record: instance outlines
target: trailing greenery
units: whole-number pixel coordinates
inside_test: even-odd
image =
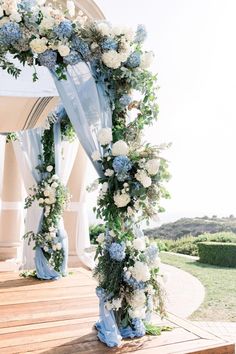
[[[98,242],[97,243],[96,238],[100,235],[98,234],[105,233],[106,228],[104,224],[96,224],[91,226],[90,226],[89,230],[90,236],[90,242],[93,244],[97,244]]]
[[[182,237],[181,239],[173,240],[158,239],[156,240],[158,247],[160,251],[166,251],[194,256],[198,256],[198,243],[203,242],[209,242],[236,243],[236,234],[231,232],[221,232],[219,233],[211,234],[207,233],[200,235],[196,237],[189,235],[191,236]]]
[[[200,261],[201,263],[205,263],[209,264],[222,266],[229,267],[235,267],[236,269],[236,243],[232,243],[212,242],[200,242],[202,243],[198,243],[198,250]]]

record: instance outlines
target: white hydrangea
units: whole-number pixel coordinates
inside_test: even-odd
[[[55,22],[53,18],[49,16],[47,16],[43,18],[39,26],[39,28],[41,32],[53,29],[54,25],[55,27]]]
[[[73,17],[75,16],[75,6],[74,1],[68,0],[67,3],[67,9],[70,16]]]
[[[62,45],[62,44],[58,46],[58,50],[59,54],[63,57],[69,55],[70,51],[70,48],[66,45]]]
[[[143,308],[146,303],[146,296],[144,291],[142,290],[135,290],[132,295],[129,299],[128,301],[130,305],[131,305],[133,309],[138,308]]]
[[[114,170],[110,169],[106,169],[104,175],[108,177],[110,177],[114,174]]]
[[[150,280],[150,273],[149,268],[147,264],[140,261],[136,261],[133,267],[129,267],[129,270],[134,278],[138,281],[142,281],[146,282],[146,281]]]
[[[126,207],[124,206],[128,205],[131,199],[130,200],[130,195],[126,193],[123,193],[117,192],[114,196],[113,198],[116,206],[119,208]]]
[[[150,185],[151,187],[152,181],[151,179],[144,170],[137,170],[139,171],[135,174],[135,178],[146,188],[148,188]]]
[[[128,155],[129,151],[129,148],[126,142],[122,140],[118,140],[120,141],[115,142],[112,147],[112,155],[115,156],[124,155],[124,156]]]
[[[22,17],[20,13],[16,11],[13,11],[10,16],[10,19],[11,21],[19,23],[21,21]]]
[[[33,51],[38,54],[45,52],[47,49],[47,39],[43,37],[43,38],[40,39],[40,38],[33,39],[30,43],[30,46]]]
[[[134,40],[135,34],[135,33],[132,28],[127,27],[123,27],[122,29],[122,33],[125,37],[127,41],[132,42]]]
[[[144,237],[140,237],[133,240],[133,248],[138,251],[144,251],[146,247],[145,239]]]
[[[97,135],[98,141],[99,141],[101,145],[108,145],[112,140],[112,132],[111,128],[104,128],[100,129]]]
[[[154,53],[152,52],[146,52],[142,54],[141,59],[140,66],[138,66],[142,69],[148,69],[151,65],[154,59]]]
[[[160,165],[160,160],[156,159],[151,159],[146,162],[145,167],[149,175],[156,175],[159,169]]]
[[[108,188],[108,183],[106,182],[105,181],[102,185],[102,192],[105,193],[107,192]]]
[[[121,65],[121,58],[120,53],[114,50],[110,50],[102,54],[102,60],[105,65],[110,68],[115,69],[119,68]]]
[[[107,23],[103,22],[100,22],[96,24],[97,31],[98,30],[101,34],[103,36],[109,36],[111,31],[111,29],[109,25]]]
[[[146,317],[146,307],[142,307],[144,308],[137,308],[133,309],[129,308],[128,311],[130,318],[136,318],[145,319]]]
[[[91,155],[93,161],[97,161],[101,160],[101,156],[99,151],[97,150],[95,150]]]
[[[97,242],[100,243],[104,242],[105,237],[104,233],[102,233],[98,235],[96,239]]]

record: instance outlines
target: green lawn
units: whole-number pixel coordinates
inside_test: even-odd
[[[206,293],[204,301],[197,311],[191,315],[190,319],[209,321],[236,321],[236,268],[231,268],[219,267],[203,264],[182,256],[161,253],[161,258],[162,262],[176,267],[188,272],[197,277],[204,286]]]

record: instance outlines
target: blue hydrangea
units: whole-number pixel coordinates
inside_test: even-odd
[[[141,57],[139,52],[133,52],[128,58],[126,62],[125,63],[126,66],[130,68],[135,68],[139,66],[141,61]]]
[[[142,188],[142,185],[138,182],[133,182],[132,185],[132,189],[136,190],[140,190],[138,189]]]
[[[135,290],[140,290],[145,288],[145,282],[141,281],[137,281],[136,279],[131,276],[128,278],[126,275],[126,273],[124,273],[123,279],[125,283],[126,283],[130,286]]]
[[[114,39],[110,38],[107,38],[103,40],[101,44],[101,47],[104,51],[109,50],[117,50],[118,46],[118,44]]]
[[[158,249],[156,245],[153,244],[149,246],[145,251],[145,255],[148,259],[148,261],[152,263],[152,261],[153,263],[158,253]]]
[[[141,337],[145,335],[146,331],[145,327],[142,320],[138,318],[134,318],[133,320],[132,318],[132,325],[134,328],[136,338],[137,337]]]
[[[54,30],[55,34],[61,39],[70,37],[72,33],[73,29],[71,21],[67,20],[65,20],[59,24]]]
[[[147,36],[147,32],[145,26],[141,24],[139,24],[137,28],[135,37],[134,42],[136,43],[140,43],[144,42]]]
[[[127,106],[131,103],[132,99],[131,96],[127,95],[129,94],[124,94],[124,96],[123,94],[119,100],[120,104],[123,106]]]
[[[68,116],[67,115],[67,114],[65,109],[63,105],[61,104],[57,106],[55,110],[55,112],[56,116],[60,119],[62,119]]]
[[[128,157],[124,156],[118,156],[114,158],[113,163],[112,165],[115,172],[116,172],[117,178],[118,180],[123,182],[124,181],[128,179],[129,177],[128,171],[132,168],[132,164]]]
[[[68,65],[75,65],[80,62],[82,61],[81,57],[76,51],[72,50],[71,50],[69,54],[70,55],[65,56],[63,59],[64,63]]]
[[[55,67],[57,60],[57,52],[56,52],[52,50],[46,50],[45,52],[38,55],[38,58],[40,65],[45,66],[49,69],[53,69]]]
[[[108,250],[110,255],[111,259],[118,261],[122,261],[125,257],[126,255],[125,250],[125,246],[126,245],[114,242],[110,245],[110,246]]]
[[[77,36],[74,36],[72,39],[71,45],[72,49],[76,50],[76,51],[80,52],[81,55],[86,58],[87,57],[88,57],[90,53],[90,49],[88,44],[83,40]]]
[[[30,12],[32,8],[32,7],[36,5],[36,1],[34,0],[21,0],[21,2],[17,4],[18,9],[20,9],[22,11],[26,12]]]
[[[22,35],[19,24],[18,24],[14,22],[8,22],[3,25],[0,30],[0,35],[1,41],[3,44],[4,45],[9,45],[12,43],[16,42],[20,39]]]

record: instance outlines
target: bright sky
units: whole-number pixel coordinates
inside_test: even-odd
[[[146,47],[154,51],[156,56],[153,70],[159,74],[159,100],[160,112],[158,124],[150,130],[147,136],[153,143],[166,142],[172,142],[172,147],[167,155],[170,162],[170,169],[173,176],[168,188],[172,195],[172,199],[164,204],[167,210],[161,217],[161,221],[172,220],[182,216],[219,215],[236,214],[236,110],[236,47],[235,43],[236,31],[236,23],[235,19],[236,7],[236,0],[121,0],[117,1],[105,0],[95,0],[103,11],[107,19],[113,23],[135,26],[140,23],[145,24],[149,34]]]

